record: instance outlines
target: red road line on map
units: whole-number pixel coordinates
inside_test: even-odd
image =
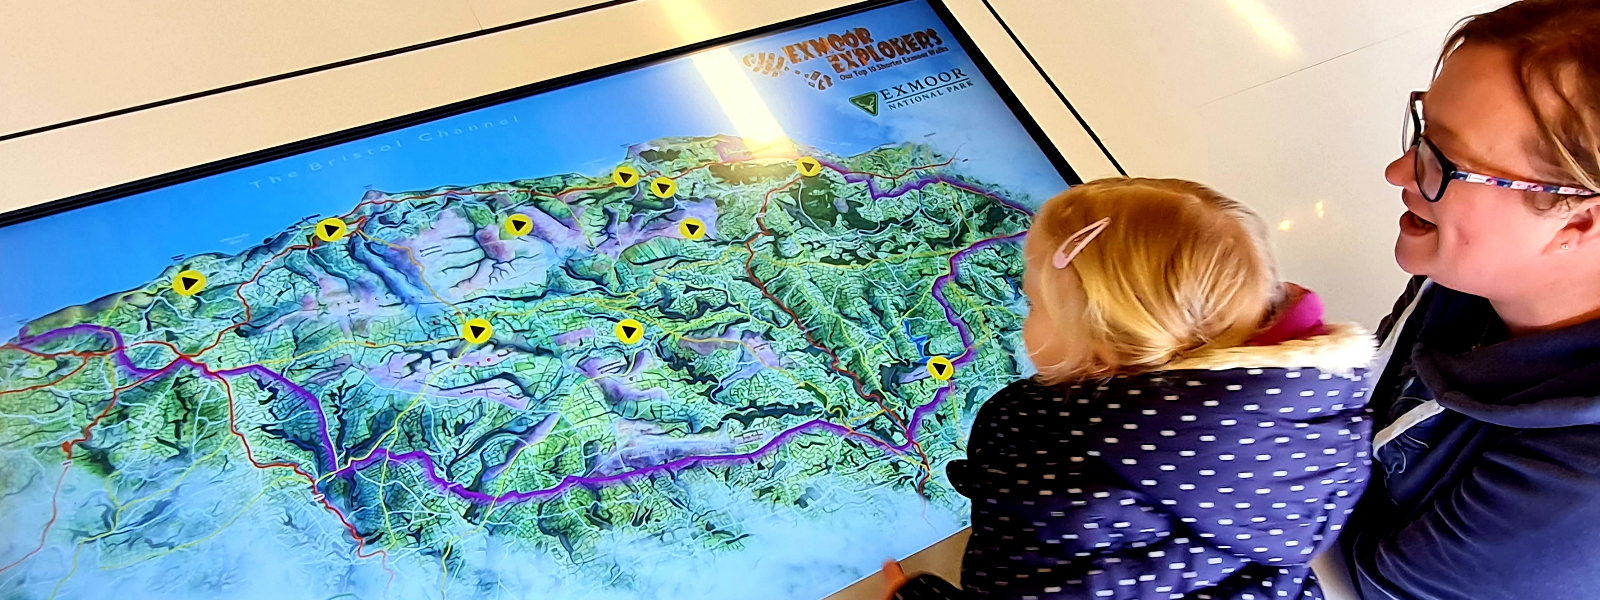
[[[876,393],[867,392],[859,376],[854,372],[842,367],[842,362],[834,352],[817,341],[803,324],[800,318],[775,295],[768,290],[765,284],[753,271],[753,262],[755,255],[753,244],[758,235],[752,235],[744,244],[747,250],[746,270],[751,280],[766,297],[792,318],[795,324],[809,344],[828,355],[831,359],[830,368],[849,377],[854,383],[857,393],[866,399],[873,401],[904,433],[911,448],[915,450],[925,471],[931,471],[932,467],[926,454],[911,436],[911,431],[905,420],[887,406],[882,398]],[[763,216],[770,204],[772,195],[786,189],[801,180],[799,176],[777,188],[770,190],[765,194],[763,204],[754,220],[762,235],[771,236],[770,230],[766,228]],[[919,482],[919,495],[923,484]]]
[[[288,468],[308,482],[313,497],[328,510],[334,513],[358,544],[357,553],[358,558],[368,558],[376,554],[362,554],[364,547],[364,541],[355,528],[336,507],[333,507],[316,487],[314,477],[307,473],[296,464],[285,462],[260,463],[255,460],[247,439],[237,428],[235,400],[231,386],[227,379],[208,365],[196,360],[192,357],[186,356],[171,362],[167,365],[132,383],[114,389],[113,403],[117,393],[140,386],[165,374],[169,368],[181,361],[190,363],[207,376],[223,383],[229,407],[229,428],[231,433],[240,440],[245,452],[245,457],[255,468],[263,470],[270,468]],[[78,442],[87,441],[89,430],[110,412],[111,406],[109,403],[107,409],[85,428],[85,436]],[[69,450],[68,457],[70,461],[71,455]]]
[[[220,345],[222,337],[228,332],[248,324],[252,314],[252,308],[242,294],[243,287],[258,280],[269,265],[297,249],[314,249],[320,245],[314,242],[290,246],[264,261],[253,276],[235,287],[235,292],[245,312],[242,321],[220,331],[212,343],[192,356],[198,357]],[[342,216],[347,218],[365,206],[397,203],[402,201],[428,199],[445,196],[478,193],[455,188],[425,195],[360,201]],[[531,195],[550,197],[564,202],[563,196],[575,193],[605,189],[617,186],[603,185],[568,188],[554,194],[536,191],[531,188],[512,188],[513,191],[520,191]],[[898,179],[917,171],[952,165],[954,158],[945,162],[908,168],[899,175],[892,176],[866,171],[843,171],[850,174],[857,174],[889,179]],[[744,160],[707,162],[686,169],[672,176],[675,180],[698,170],[707,169],[714,165],[737,164],[761,159],[753,158]],[[352,233],[359,231],[366,222],[365,216],[350,224],[349,229]],[[765,233],[770,234],[758,218],[758,224]],[[659,170],[652,170],[649,174],[661,174]],[[795,183],[792,181],[774,192]],[[181,356],[187,356],[173,348]]]
[[[64,461],[62,470],[54,489],[51,501],[51,515],[41,532],[38,546],[14,562],[0,567],[0,574],[22,564],[43,550],[47,544],[48,534],[59,516],[58,501],[59,494],[63,486],[65,478],[70,469],[71,461]]]
[[[596,191],[617,186],[611,185],[594,186],[569,188],[553,194],[545,192],[540,192],[530,189],[522,189],[528,194],[536,196],[543,196],[563,200],[562,197],[570,194],[591,191]]]
[[[253,310],[242,294],[242,287],[258,280],[270,264],[297,249],[311,249],[318,246],[313,243],[289,246],[264,262],[250,278],[234,287],[244,311],[243,320],[220,331],[210,345],[193,355],[183,353],[170,343],[153,340],[142,341],[126,347],[106,352],[61,354],[78,356],[84,359],[74,371],[52,383],[3,393],[12,393],[47,387],[71,377],[87,365],[87,356],[101,356],[144,343],[164,345],[179,356],[167,366],[185,359],[224,385],[229,406],[229,429],[245,449],[245,458],[257,469],[288,468],[307,481],[314,499],[337,517],[357,545],[357,558],[381,556],[391,584],[396,574],[387,566],[387,552],[381,549],[365,554],[365,539],[340,511],[316,488],[316,480],[294,463],[257,463],[247,439],[237,428],[235,401],[230,383],[208,366],[194,359],[218,346],[226,333],[248,324]],[[925,471],[932,470],[928,458],[912,435],[904,418],[888,408],[880,395],[867,392],[859,375],[843,367],[838,355],[815,340],[795,312],[769,291],[753,270],[754,244],[757,235],[745,241],[747,251],[746,270],[761,292],[792,319],[810,344],[830,357],[830,368],[850,378],[859,394],[877,404],[906,435],[908,444],[917,451]],[[67,459],[52,498],[52,516],[42,533],[39,547],[15,562],[0,568],[0,573],[22,563],[42,550],[59,512],[58,497],[73,456],[73,447],[91,439],[93,428],[111,412],[121,391],[142,385],[166,371],[165,367],[126,386],[114,388],[112,397],[105,409],[85,426],[79,438],[62,444]],[[800,181],[798,177],[777,188],[768,191],[755,221],[762,235],[772,236],[762,217],[770,205],[772,195]],[[891,177],[871,172],[846,171],[852,173],[896,180],[915,171],[951,164],[947,162],[910,168],[898,176]],[[347,215],[365,206],[397,202],[406,199],[386,199],[358,203]],[[705,163],[684,171],[675,177],[716,164],[731,164],[744,161],[723,161],[718,163]],[[566,189],[559,194],[596,190],[611,186]],[[54,357],[11,344],[5,345],[41,357]],[[458,193],[460,190],[452,190],[409,199],[428,198]],[[358,230],[367,221],[365,216],[352,225],[351,230]],[[919,494],[928,479],[926,473],[918,484]],[[533,195],[550,195],[528,189],[522,189]],[[850,428],[853,434],[871,438]]]
[[[91,430],[113,410],[119,397],[119,389],[113,388],[112,395],[105,408],[84,427],[78,438],[62,443],[61,448],[65,455],[62,472],[59,477],[51,498],[51,516],[41,532],[39,545],[33,550],[16,561],[0,568],[0,574],[21,564],[41,551],[47,543],[49,533],[59,516],[59,495],[64,484],[64,480],[70,469],[74,457],[73,450],[75,446],[91,439],[92,435]]]
[[[314,499],[334,514],[357,544],[356,554],[359,559],[382,555],[385,569],[392,583],[395,573],[388,568],[386,551],[380,550],[365,554],[365,539],[340,511],[330,503],[316,487],[315,479],[295,464],[282,462],[257,463],[247,440],[237,428],[233,392],[227,380],[196,358],[219,346],[225,334],[249,323],[254,310],[242,292],[243,287],[258,280],[272,263],[296,250],[316,248],[316,243],[291,245],[264,261],[252,276],[233,289],[243,309],[242,320],[219,331],[210,345],[191,355],[184,353],[167,341],[147,340],[102,352],[70,352],[53,355],[39,352],[12,343],[5,346],[42,358],[53,358],[64,355],[77,356],[84,360],[74,371],[52,383],[3,393],[16,393],[56,385],[82,370],[87,364],[87,356],[106,356],[142,344],[156,344],[165,346],[179,356],[165,366],[126,386],[113,388],[113,397],[104,410],[86,425],[80,437],[61,445],[66,457],[61,475],[52,496],[52,516],[41,533],[39,546],[15,562],[0,568],[0,573],[21,564],[42,550],[59,513],[58,501],[60,490],[73,458],[73,447],[91,438],[93,428],[111,412],[121,391],[139,386],[159,376],[174,364],[182,360],[190,361],[203,372],[221,381],[225,388],[229,406],[229,430],[239,440],[244,449],[246,459],[257,469],[288,468],[307,481]],[[367,220],[363,217],[351,225],[352,231],[358,231]],[[363,201],[349,212],[353,213],[362,206],[382,202]]]
[[[105,408],[84,427],[79,438],[63,443],[62,448],[69,463],[73,458],[73,447],[87,441],[92,438],[92,429],[108,416],[116,405],[121,393],[125,388],[113,388],[111,398],[106,404]]]
[[[0,349],[9,349],[25,353],[39,358],[50,359],[59,358],[63,356],[72,356],[82,359],[109,356],[121,350],[145,344],[153,344],[165,346],[177,353],[177,349],[168,342],[156,340],[146,340],[130,345],[103,351],[70,351],[55,353],[49,353],[41,352],[12,343],[4,344]],[[11,392],[0,392],[2,394]]]
[[[277,468],[288,468],[307,482],[312,497],[326,509],[335,515],[357,545],[356,556],[363,559],[382,554],[385,570],[393,580],[394,574],[387,565],[387,552],[381,549],[371,553],[365,553],[365,539],[340,511],[329,502],[324,494],[317,489],[315,478],[295,464],[286,462],[258,463],[253,456],[253,451],[247,439],[237,428],[235,400],[231,384],[213,369],[195,358],[220,345],[223,335],[248,324],[253,317],[253,308],[242,293],[244,287],[260,279],[269,265],[296,250],[317,248],[320,244],[312,243],[291,245],[263,262],[252,276],[235,287],[234,293],[243,308],[242,320],[220,331],[211,345],[191,356],[180,355],[196,365],[200,370],[223,384],[229,407],[229,430],[242,444],[246,460],[258,469]],[[350,224],[350,232],[359,232],[368,220],[363,217]],[[364,202],[351,211],[359,210]],[[152,377],[159,374],[159,369]]]
[[[315,246],[308,244],[296,244],[288,247],[264,261],[252,276],[234,287],[234,295],[238,298],[243,309],[243,316],[241,321],[224,328],[218,332],[211,343],[191,356],[179,352],[179,356],[194,359],[214,349],[222,343],[223,336],[230,332],[247,325],[252,317],[252,308],[242,293],[243,287],[256,281],[262,276],[269,265],[293,251],[299,249],[309,249]]]
[[[117,404],[121,392],[138,387],[166,373],[169,368],[181,361],[189,362],[206,375],[219,381],[224,387],[229,409],[228,430],[241,442],[246,460],[259,471],[274,468],[287,468],[306,481],[313,498],[337,518],[357,545],[356,556],[363,559],[382,555],[385,570],[392,581],[396,574],[388,567],[386,550],[366,551],[366,540],[344,515],[316,487],[315,478],[293,463],[283,462],[260,463],[256,460],[247,438],[237,429],[236,404],[232,388],[228,380],[207,365],[180,353],[181,357],[129,384],[112,388],[112,397],[103,410],[85,425],[79,437],[63,443],[61,448],[65,455],[62,472],[52,494],[50,518],[41,532],[39,546],[13,563],[0,567],[0,573],[15,567],[39,553],[47,543],[49,533],[59,516],[59,496],[66,474],[70,471],[75,447],[92,439],[92,430],[111,413]],[[48,385],[55,385],[81,371],[88,363],[86,358],[74,371]],[[124,346],[99,354],[106,355],[127,351]],[[7,344],[25,352],[30,352],[24,347]],[[2,393],[14,393],[28,390],[10,390]]]
[[[79,365],[67,374],[51,382],[27,387],[14,390],[8,390],[0,391],[0,396],[18,393],[28,392],[55,386],[60,384],[83,370],[88,363],[88,359],[82,359]]]
[[[103,352],[69,352],[52,355],[35,351],[16,344],[7,344],[3,346],[42,358],[52,358],[69,355],[82,359],[80,365],[67,375],[51,383],[23,389],[4,391],[0,395],[36,390],[56,385],[81,371],[91,356],[106,356],[142,344],[162,344],[179,356],[166,366],[126,386],[113,388],[112,397],[105,409],[85,426],[80,437],[62,445],[66,460],[52,495],[51,516],[41,533],[39,546],[13,563],[0,567],[0,573],[22,564],[42,550],[47,543],[48,535],[59,515],[58,499],[66,474],[70,471],[74,447],[91,439],[93,428],[111,412],[121,391],[139,386],[159,376],[179,360],[188,360],[206,374],[214,377],[224,384],[229,405],[229,429],[239,440],[244,449],[246,459],[257,469],[288,468],[307,481],[314,499],[334,514],[357,544],[356,557],[365,558],[381,555],[391,584],[396,574],[388,567],[386,550],[365,554],[365,539],[340,511],[330,503],[316,487],[315,479],[293,463],[257,463],[247,440],[237,428],[233,393],[229,382],[196,358],[220,345],[223,337],[229,332],[249,324],[253,310],[242,292],[243,287],[258,280],[272,263],[298,249],[314,249],[317,244],[293,244],[264,261],[250,278],[234,287],[234,293],[243,308],[242,320],[219,331],[210,345],[193,354],[184,353],[167,341],[147,340]],[[362,201],[345,214],[352,214],[363,206],[392,202],[387,201]],[[351,225],[351,231],[358,231],[366,221],[365,216]],[[453,190],[423,197],[431,197],[459,192]],[[584,190],[574,189],[560,192],[566,194]],[[542,194],[529,189],[529,194]],[[587,190],[604,189],[596,186]]]
[[[44,353],[29,349],[13,343],[7,343],[3,348],[16,350],[40,358],[52,359],[62,356],[76,356],[82,358],[86,353],[76,351],[59,353],[54,354]]]
[[[238,438],[245,451],[245,458],[255,467],[262,470],[269,468],[289,468],[298,476],[306,480],[313,498],[336,517],[345,528],[352,539],[357,545],[356,554],[358,558],[367,558],[380,555],[384,556],[385,568],[388,572],[386,551],[381,549],[364,555],[366,540],[348,520],[345,515],[328,501],[325,495],[317,489],[315,479],[295,464],[283,462],[259,463],[254,459],[252,450],[247,439],[237,428],[235,399],[231,385],[226,378],[201,365],[201,370],[214,377],[223,384],[229,407],[229,428],[231,433]],[[391,570],[390,577],[394,575]]]

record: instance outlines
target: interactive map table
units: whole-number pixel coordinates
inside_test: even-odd
[[[944,480],[943,465],[962,454],[975,409],[997,389],[1031,371],[1019,344],[1021,244],[1033,206],[1066,187],[1072,173],[1043,149],[938,12],[921,1],[847,13],[467,110],[97,202],[0,227],[0,317],[21,325],[0,354],[0,598],[821,598],[962,528],[969,506]]]

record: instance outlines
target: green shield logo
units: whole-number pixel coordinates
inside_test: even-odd
[[[876,92],[871,92],[850,98],[849,102],[871,115],[876,117],[879,113],[878,106],[878,97]]]

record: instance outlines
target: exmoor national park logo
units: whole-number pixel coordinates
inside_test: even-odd
[[[880,108],[880,99],[890,110],[902,108],[958,91],[970,88],[974,85],[969,76],[963,72],[962,68],[953,68],[941,72],[910,80],[871,92],[851,97],[848,102],[873,116],[878,116]]]
[[[873,116],[877,116],[879,112],[878,105],[878,92],[870,92],[849,98],[849,102],[864,111]]]

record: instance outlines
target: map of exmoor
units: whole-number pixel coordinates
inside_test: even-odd
[[[618,163],[636,170],[635,185],[619,185],[610,171],[354,196],[345,215],[312,215],[242,253],[181,258],[147,285],[36,319],[0,349],[0,519],[18,530],[0,550],[0,598],[55,598],[126,586],[170,597],[245,597],[276,586],[280,597],[335,598],[548,597],[645,598],[690,593],[659,573],[717,564],[718,557],[804,547],[854,523],[891,519],[913,498],[921,511],[964,523],[968,505],[943,481],[943,464],[965,454],[965,431],[979,404],[1026,369],[1019,361],[1021,240],[1035,201],[961,174],[956,160],[910,142],[842,157],[800,147],[756,154],[737,137],[665,138],[631,147]],[[348,235],[326,243],[312,229],[327,216],[348,222]],[[172,280],[188,269],[205,275],[203,291],[177,294]],[[473,318],[492,324],[489,340],[471,344],[462,329]],[[929,374],[935,356],[955,365],[948,382]],[[531,232],[517,236],[504,223],[513,214],[532,220]],[[659,176],[673,179],[676,192],[663,198],[648,187]],[[644,328],[630,344],[616,326],[629,318]],[[822,171],[809,177],[795,167],[799,157],[815,157]],[[686,219],[704,224],[703,237],[683,233]]]

